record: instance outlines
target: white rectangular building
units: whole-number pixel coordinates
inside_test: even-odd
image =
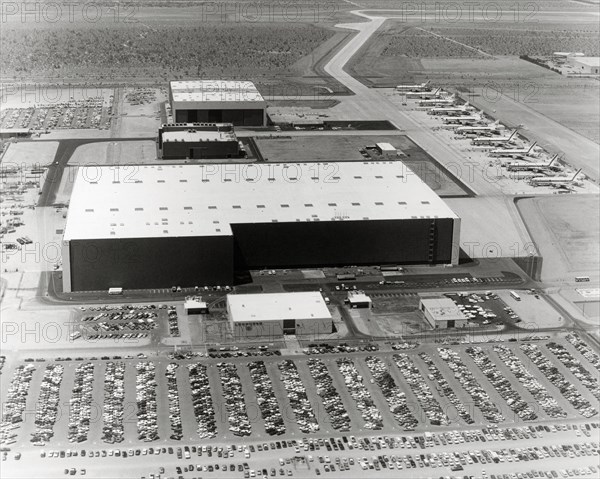
[[[232,330],[235,338],[256,337],[275,337],[289,334],[300,336],[330,334],[333,326],[332,317],[322,295],[318,292],[299,292],[297,293],[238,294],[231,294],[227,296],[227,312],[232,325]]]
[[[179,123],[198,122],[231,123],[235,126],[265,126],[267,122],[266,109],[267,105],[264,99],[253,83],[248,81],[200,80],[193,81],[171,81],[169,93],[174,122]]]
[[[585,57],[579,56],[577,57],[569,57],[568,61],[571,66],[579,73],[588,74],[600,74],[600,57]]]
[[[432,298],[421,298],[419,308],[423,313],[429,325],[434,329],[461,328],[467,326],[468,319],[452,299],[445,297],[436,297]]]

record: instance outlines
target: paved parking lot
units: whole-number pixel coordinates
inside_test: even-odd
[[[183,443],[218,437],[225,441],[262,440],[279,437],[299,437],[303,434],[337,434],[341,423],[349,433],[360,433],[369,429],[391,434],[409,431],[431,431],[491,423],[520,425],[556,419],[579,419],[596,415],[597,385],[589,371],[597,371],[597,359],[589,345],[574,335],[542,341],[444,345],[420,344],[399,354],[382,351],[328,352],[314,356],[264,356],[250,359],[243,354],[233,355],[227,359],[202,357],[174,360],[161,356],[145,357],[95,357],[89,360],[79,357],[65,361],[19,362],[4,368],[2,444],[18,448],[32,441],[45,447],[68,448],[75,442],[82,447],[97,447],[110,444],[129,445],[144,441],[154,444]],[[338,396],[330,403],[331,396],[324,394],[328,387]],[[562,382],[556,380],[555,374],[561,374]]]

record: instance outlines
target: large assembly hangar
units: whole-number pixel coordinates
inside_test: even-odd
[[[169,93],[173,119],[177,123],[203,122],[218,123],[231,123],[235,126],[263,126],[267,124],[266,107],[266,102],[252,82],[246,81],[234,81],[203,80],[199,81],[171,81]]]
[[[333,326],[332,317],[320,292],[300,292],[298,293],[239,294],[228,294],[227,299],[227,312],[232,325],[233,337],[240,338],[263,336],[280,336],[286,334],[302,336],[328,334],[332,333]]]
[[[400,161],[381,162],[225,164],[140,166],[133,177],[117,179],[110,167],[95,168],[92,176],[85,168],[79,169],[71,198],[63,244],[63,291],[107,290],[110,286],[131,289],[160,288],[175,286],[233,285],[235,272],[254,269],[387,264],[454,264],[458,262],[460,220],[436,194]]]

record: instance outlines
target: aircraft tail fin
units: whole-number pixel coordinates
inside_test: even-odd
[[[530,147],[528,151],[526,152],[528,153],[532,152],[537,143],[538,142],[534,142]]]

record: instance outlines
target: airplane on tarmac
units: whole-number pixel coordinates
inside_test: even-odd
[[[478,114],[473,115],[453,116],[445,116],[441,117],[442,121],[446,124],[453,125],[457,127],[460,125],[471,125],[475,123],[481,122],[484,120],[483,111]]]
[[[453,107],[435,107],[428,111],[428,114],[433,115],[460,115],[466,112],[471,108],[472,108],[468,102],[464,103],[466,104]]]
[[[486,126],[459,126],[456,130],[457,133],[462,134],[466,134],[473,133],[478,135],[481,134],[490,134],[500,129],[504,129],[504,126],[499,124],[499,121],[496,121]]]
[[[559,154],[555,154],[548,163],[542,163],[516,162],[508,162],[503,165],[510,171],[539,171],[549,169],[557,169],[557,165],[553,166]]]
[[[453,94],[449,96],[442,98],[424,99],[419,101],[419,106],[429,106],[433,107],[447,105],[453,105],[455,100],[455,95]]]
[[[571,178],[561,177],[555,177],[539,176],[530,178],[529,181],[530,184],[535,187],[542,186],[551,186],[557,188],[569,189],[571,185],[579,186],[583,185],[581,181],[577,181],[577,177],[581,171],[579,168]]]
[[[489,152],[490,156],[498,156],[517,157],[526,156],[536,151],[534,149],[537,143],[538,142],[534,142],[529,148],[525,147],[526,148],[500,148],[494,149]]]
[[[433,99],[439,97],[441,94],[441,88],[437,88],[439,89],[429,91],[413,92],[408,92],[405,94],[407,99]]]
[[[512,143],[516,140],[515,136],[517,132],[515,129],[510,136],[494,136],[488,137],[474,138],[470,141],[474,145],[499,146]]]
[[[429,80],[421,84],[415,85],[399,85],[396,87],[396,91],[401,92],[422,92],[427,88],[430,82]]]

